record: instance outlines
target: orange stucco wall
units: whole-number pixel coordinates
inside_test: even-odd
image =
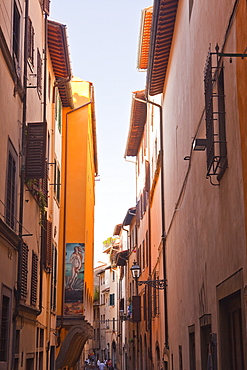
[[[94,283],[93,278],[93,259],[94,237],[94,178],[95,174],[94,159],[94,154],[91,106],[91,83],[77,79],[72,80],[72,88],[74,104],[74,110],[64,109],[63,116],[63,148],[62,171],[62,186],[61,211],[59,257],[59,275],[60,279],[59,294],[59,310],[62,314],[64,267],[64,256],[66,243],[85,243],[84,300],[84,314],[87,320],[92,321],[92,307]]]

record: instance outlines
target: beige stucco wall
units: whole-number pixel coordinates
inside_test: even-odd
[[[210,43],[213,52],[217,42],[221,48],[233,7],[234,1],[219,1],[215,2],[203,1],[194,2],[190,22],[189,18],[188,1],[180,1],[177,16],[173,41],[164,91],[163,106],[164,138],[165,204],[167,239],[168,293],[170,340],[170,354],[174,355],[174,368],[178,368],[178,344],[183,346],[183,367],[189,369],[188,326],[195,324],[196,344],[196,360],[198,368],[200,363],[200,333],[199,318],[205,314],[212,314],[212,331],[219,334],[218,315],[218,304],[215,287],[243,268],[243,285],[247,284],[246,267],[246,239],[244,227],[245,217],[244,209],[242,169],[236,88],[236,58],[229,64],[229,58],[224,59],[225,71],[225,86],[226,128],[228,159],[228,167],[219,185],[214,187],[206,177],[206,152],[189,152],[198,127],[198,138],[205,138],[203,71]],[[225,45],[225,52],[236,52],[236,34],[234,22]],[[185,161],[183,157],[191,155],[191,161]]]

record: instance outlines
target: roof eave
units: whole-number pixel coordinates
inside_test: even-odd
[[[146,122],[147,108],[146,100],[145,95],[145,90],[140,90],[142,91],[137,91],[132,93],[132,104],[131,111],[130,124],[126,147],[125,153],[124,157],[135,156],[137,155],[141,140],[143,134],[143,130]]]
[[[56,80],[56,86],[58,87],[62,103],[63,106],[73,108],[72,89],[71,91],[70,81],[72,77],[72,72],[70,63],[68,43],[67,42],[67,37],[66,26],[60,23],[54,21],[48,20],[48,45],[49,49],[54,73]]]
[[[148,66],[147,73],[147,85],[146,83],[147,96],[149,95],[153,96],[162,93],[164,85],[166,74],[170,53],[174,30],[177,11],[178,4],[179,0],[154,0],[153,16],[152,23],[150,41],[150,46]],[[160,50],[164,45],[166,43],[166,53],[160,54]]]

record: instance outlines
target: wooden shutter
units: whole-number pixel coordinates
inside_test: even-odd
[[[42,220],[41,235],[41,244],[42,258],[42,262],[45,268],[46,266],[46,253],[47,235],[47,212],[45,212],[42,216]]]
[[[26,299],[27,297],[27,290],[28,264],[28,246],[24,243],[23,243],[22,247],[22,251],[21,268],[21,299]]]
[[[52,249],[52,269],[51,274],[52,272],[51,292],[51,308],[54,312],[56,309],[56,294],[57,276],[57,250],[53,244]]]
[[[43,0],[43,10],[48,16],[50,13],[50,0]]]
[[[37,48],[37,90],[40,95],[42,94],[42,60],[41,55],[39,50]]]
[[[47,220],[47,233],[46,250],[46,268],[51,268],[52,266],[52,222]]]
[[[141,320],[141,296],[132,296],[132,320],[135,322],[140,322]]]
[[[124,311],[124,298],[121,298],[120,301],[119,306],[119,310]]]
[[[27,54],[28,52],[28,58],[32,65],[33,67],[34,63],[34,30],[31,19],[29,17],[28,19],[28,38],[27,43],[28,45],[28,49]]]
[[[28,123],[27,138],[26,163],[26,180],[33,179],[39,179],[44,178],[45,172],[45,164],[46,142],[46,138],[47,126],[46,122],[38,122],[34,123]]]
[[[137,203],[136,208],[136,225],[139,226],[140,224],[140,199]]]
[[[35,306],[37,301],[37,295],[38,277],[38,257],[37,255],[33,250],[32,255],[32,266],[31,285],[31,296],[30,301],[31,305]]]
[[[46,160],[45,159],[44,168],[44,178],[42,180],[42,190],[44,197],[45,206],[47,207],[48,203],[48,164]]]

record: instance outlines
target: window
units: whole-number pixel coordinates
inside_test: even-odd
[[[115,305],[115,294],[113,293],[114,294],[110,294],[110,304],[108,305],[113,306]]]
[[[35,306],[37,301],[37,295],[38,277],[38,258],[37,254],[33,251],[32,252],[32,264],[31,283],[31,302],[30,302],[32,306]]]
[[[13,150],[9,150],[8,159],[7,177],[6,192],[6,212],[5,216],[6,218],[6,222],[13,230],[15,227],[15,222],[16,200],[16,159]]]
[[[112,280],[114,283],[115,279],[115,271],[113,269],[112,274]]]
[[[10,305],[11,291],[3,286],[2,305],[1,311],[1,315],[0,340],[0,361],[3,362],[8,362],[9,337],[10,325],[11,320],[10,313]]]
[[[13,51],[14,59],[17,61],[19,61],[20,51],[20,14],[17,7],[16,3],[14,3],[13,18]]]
[[[27,47],[27,56],[29,61],[32,66],[34,65],[34,30],[31,19],[29,17],[28,19],[28,30]]]

